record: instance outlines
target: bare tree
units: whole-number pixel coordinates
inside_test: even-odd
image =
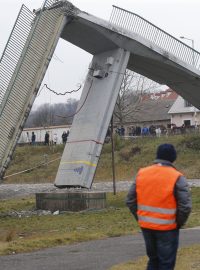
[[[52,118],[51,109],[51,105],[49,104],[44,104],[40,106],[39,106],[37,110],[32,113],[32,125],[36,127],[46,126],[50,126],[52,121],[51,122]]]
[[[134,117],[134,112],[136,112],[140,109],[143,98],[148,93],[152,90],[158,87],[157,83],[145,77],[127,69],[124,76],[120,89],[117,101],[115,106],[114,113],[114,121],[122,125],[127,122],[127,118]]]
[[[62,125],[71,124],[78,104],[78,100],[74,99],[68,99],[67,103],[51,104],[43,104],[39,106],[36,110],[32,111],[31,112],[28,118],[25,126],[28,127],[41,127],[58,125]]]

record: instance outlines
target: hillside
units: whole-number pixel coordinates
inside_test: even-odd
[[[152,160],[154,160],[157,146],[162,143],[171,143],[175,145],[178,153],[178,158],[174,165],[185,174],[188,179],[200,178],[200,135],[178,135],[174,136],[157,138],[138,138],[130,140],[122,140],[118,137],[115,138],[115,155],[116,177],[117,180],[131,180],[139,168],[151,164]],[[5,179],[5,183],[37,183],[54,182],[60,159],[64,145],[50,146],[45,146],[41,145],[35,146],[27,145],[17,147],[12,161],[7,171],[6,176],[31,168],[34,168],[25,172]],[[111,143],[106,143],[103,148],[101,157],[98,166],[95,178],[95,182],[106,181],[112,180],[111,157]],[[46,165],[43,165],[47,162],[51,162]]]

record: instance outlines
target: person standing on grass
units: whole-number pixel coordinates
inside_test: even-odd
[[[46,132],[45,135],[45,139],[44,143],[45,145],[49,145],[49,132]]]
[[[56,132],[53,136],[53,144],[56,145],[58,140],[58,137]]]
[[[69,130],[68,132],[64,131],[62,135],[62,140],[63,144],[66,144],[69,133]]]
[[[126,203],[132,213],[140,225],[143,235],[146,247],[146,252],[149,259],[146,270],[174,270],[179,239],[179,230],[185,223],[188,218],[191,211],[191,198],[186,178],[172,164],[176,159],[177,155],[174,146],[170,144],[161,144],[157,149],[157,155],[153,165],[140,169],[137,174],[135,182],[132,185],[127,196]]]
[[[31,139],[31,144],[34,145],[36,144],[36,136],[34,132],[32,132]]]

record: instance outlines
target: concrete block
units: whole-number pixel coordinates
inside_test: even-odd
[[[71,211],[75,212],[90,209],[101,209],[106,207],[106,193],[104,192],[82,192],[79,191],[75,192],[69,192],[55,193],[51,192],[41,193],[36,193],[36,208],[39,209],[45,210],[49,210],[52,212],[54,212],[58,210],[61,211]]]

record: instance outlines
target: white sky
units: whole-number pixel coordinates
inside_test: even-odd
[[[103,19],[109,20],[112,9],[112,4],[133,12],[143,17],[175,37],[185,36],[194,40],[194,45],[196,50],[200,51],[200,36],[199,32],[200,18],[199,14],[200,8],[200,0],[97,0],[73,0],[72,3],[80,9]],[[47,83],[49,87],[59,92],[69,91],[77,88],[77,84],[82,83],[87,73],[87,69],[92,56],[84,51],[65,41],[60,40],[55,52],[56,56],[54,56],[50,64],[43,83]],[[22,4],[25,4],[30,10],[39,8],[43,2],[42,0],[0,0],[0,55],[1,55],[5,46],[17,16]],[[81,93],[59,97],[43,89],[39,97],[36,98],[34,105],[37,106],[43,103],[53,103],[66,102],[68,98],[79,98]],[[185,41],[184,42],[191,46],[191,41]],[[63,61],[56,60],[57,57]]]

